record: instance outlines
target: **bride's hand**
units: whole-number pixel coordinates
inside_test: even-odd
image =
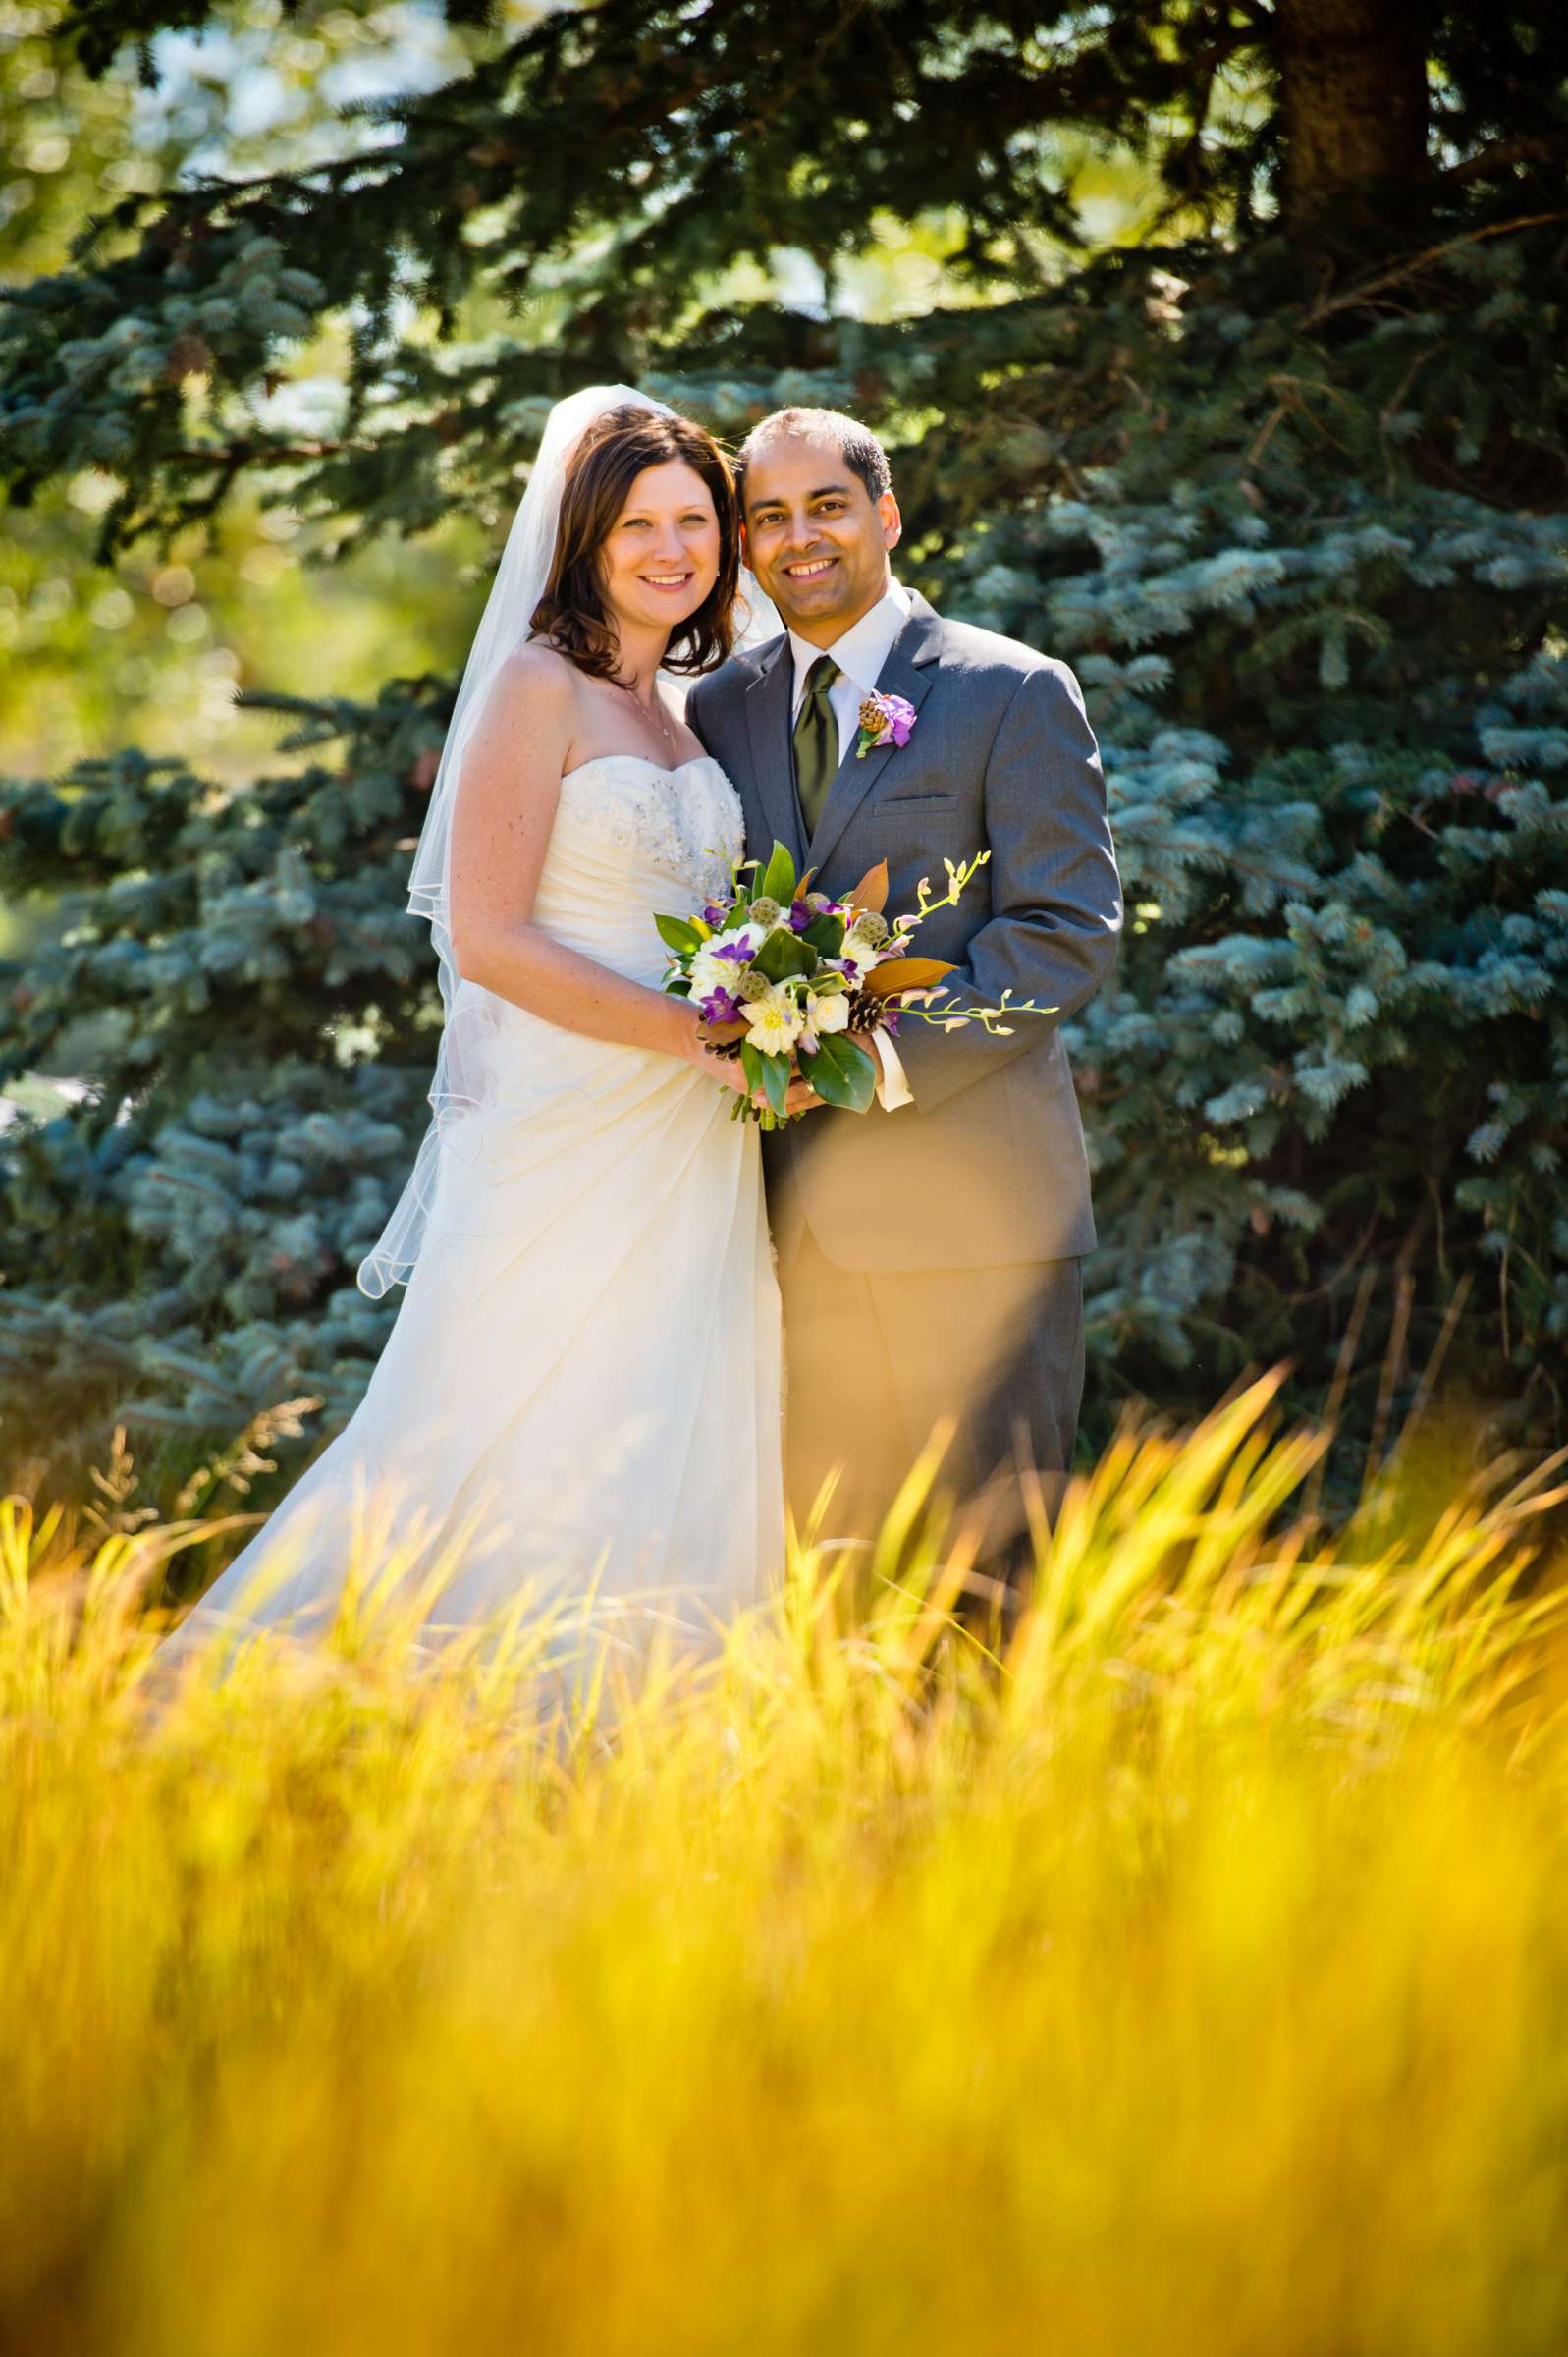
[[[713,1052],[704,1023],[699,1019],[691,1027],[688,1058],[703,1073],[737,1094],[750,1097],[751,1102],[761,1108],[768,1104],[765,1090],[749,1090],[739,1056],[723,1056]]]

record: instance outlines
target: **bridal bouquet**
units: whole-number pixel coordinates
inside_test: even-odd
[[[947,860],[948,892],[936,901],[922,879],[916,911],[891,920],[884,913],[890,879],[884,860],[842,899],[810,890],[811,873],[797,879],[789,850],[776,842],[765,869],[755,859],[735,864],[730,894],[689,917],[659,915],[654,920],[671,957],[663,987],[697,1006],[716,1053],[739,1057],[751,1093],[734,1097],[733,1118],[756,1118],[767,1129],[782,1125],[788,1086],[798,1069],[827,1104],[863,1113],[876,1095],[877,1062],[865,1039],[879,1029],[892,1036],[906,1013],[953,1029],[973,1020],[1005,1034],[1008,1014],[1055,1012],[1004,998],[999,1008],[932,1011],[928,1003],[944,994],[950,963],[911,955],[910,943],[922,919],[937,907],[950,905],[991,854],[985,850],[960,867]],[[758,1089],[766,1096],[766,1109],[752,1102]]]

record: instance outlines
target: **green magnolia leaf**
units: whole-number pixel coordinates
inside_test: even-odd
[[[763,1084],[770,1104],[776,1114],[784,1114],[791,1070],[791,1062],[787,1056],[758,1054],[758,1062],[761,1068]]]
[[[799,937],[825,958],[836,958],[841,951],[845,928],[842,917],[818,914]]]
[[[684,919],[664,915],[656,915],[654,920],[661,939],[673,950],[678,953],[695,951],[700,945],[702,937],[693,925]]]
[[[777,983],[791,975],[810,975],[816,971],[818,960],[816,953],[802,939],[783,929],[772,934],[751,961],[752,967],[763,973],[768,980]]]
[[[796,879],[793,860],[788,849],[776,839],[759,888],[761,895],[774,899],[783,906],[788,906],[794,896]]]
[[[760,1052],[747,1040],[741,1046],[740,1059],[749,1089],[753,1091],[760,1086],[765,1085],[763,1068],[765,1060]]]
[[[823,1038],[806,1070],[814,1091],[828,1104],[860,1113],[867,1111],[875,1096],[876,1068],[870,1053],[841,1034],[831,1034]]]

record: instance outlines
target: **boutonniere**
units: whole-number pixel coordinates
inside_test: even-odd
[[[913,705],[900,696],[873,691],[862,700],[859,712],[859,736],[856,747],[856,758],[863,757],[870,751],[891,743],[894,747],[901,747],[907,742],[916,720],[916,712]]]

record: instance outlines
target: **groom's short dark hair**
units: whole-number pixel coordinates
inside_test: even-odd
[[[873,504],[892,487],[889,459],[880,441],[870,429],[843,413],[822,408],[790,407],[772,413],[751,430],[741,445],[734,462],[736,484],[743,506],[745,477],[749,462],[776,441],[793,438],[827,442],[837,449],[844,464],[862,481]]]

